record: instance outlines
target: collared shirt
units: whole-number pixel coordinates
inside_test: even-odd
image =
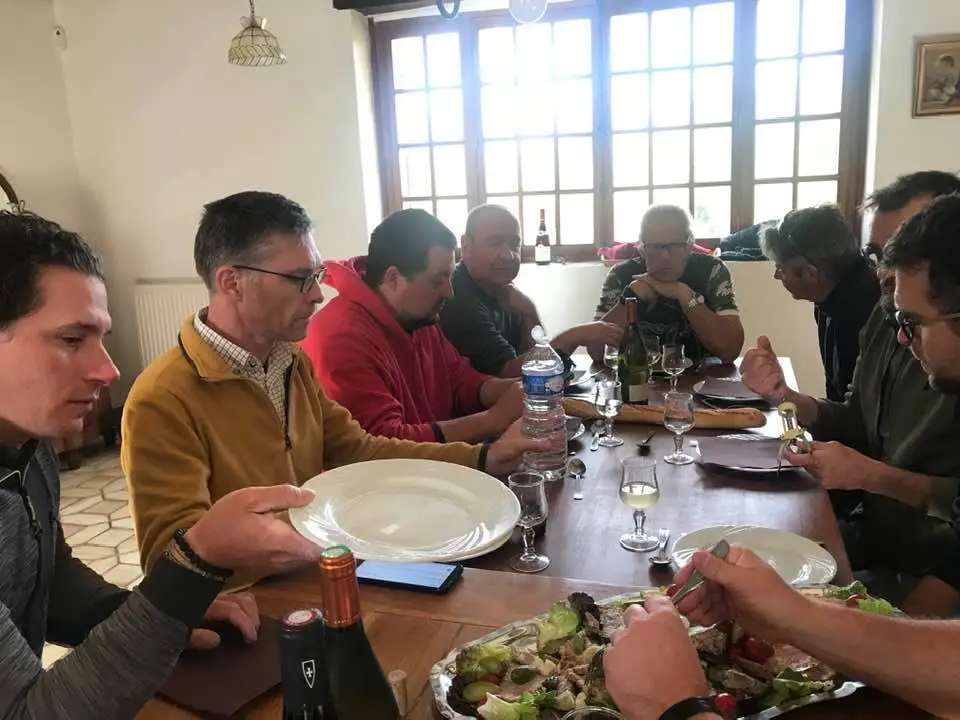
[[[235,372],[239,376],[251,379],[264,390],[278,414],[282,424],[286,424],[287,372],[292,363],[293,355],[288,343],[279,343],[272,349],[265,362],[261,363],[255,356],[210,328],[205,322],[207,309],[203,308],[194,316],[194,327],[199,334]]]

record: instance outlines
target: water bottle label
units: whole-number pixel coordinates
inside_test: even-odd
[[[550,376],[534,376],[524,375],[522,379],[524,394],[539,397],[548,397],[562,394],[565,382],[562,374]]]

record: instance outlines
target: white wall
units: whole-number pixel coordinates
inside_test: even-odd
[[[36,0],[0,0],[0,135],[0,169],[30,210],[51,218],[73,229],[79,226],[77,198],[77,175],[61,65],[51,32],[54,24],[52,3]]]
[[[376,182],[363,178],[363,167],[371,168],[369,86],[357,88],[365,72],[363,50],[355,53],[355,42],[365,43],[366,27],[350,13],[334,12],[331,3],[314,0],[260,0],[257,9],[280,40],[290,62],[274,68],[241,68],[226,64],[227,48],[249,6],[242,0],[56,0],[57,17],[66,30],[69,45],[63,63],[84,205],[91,211],[86,229],[105,257],[116,332],[113,350],[124,374],[116,394],[120,398],[139,369],[132,301],[133,280],[193,276],[192,241],[203,203],[244,189],[270,189],[302,202],[314,218],[319,251],[329,258],[355,253],[366,246],[370,204],[380,213]],[[44,0],[22,0],[42,7]]]
[[[870,145],[874,154],[868,166],[867,189],[879,187],[893,180],[897,175],[923,169],[960,170],[960,115],[912,118],[912,107],[915,64],[914,55],[914,38],[942,34],[960,34],[960,2],[956,0],[877,0],[876,34],[874,46]]]

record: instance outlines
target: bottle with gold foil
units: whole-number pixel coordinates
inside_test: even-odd
[[[371,647],[362,623],[355,560],[351,551],[346,546],[334,546],[324,550],[320,559],[322,600],[326,626],[324,636],[325,654],[329,675],[330,691],[337,717],[343,720],[399,720],[400,716],[393,691]]]

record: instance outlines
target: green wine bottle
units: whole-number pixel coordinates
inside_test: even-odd
[[[618,364],[619,378],[622,384],[623,401],[633,403],[645,403],[648,398],[649,362],[638,320],[638,301],[634,298],[625,299],[627,315],[627,323],[619,351]]]

